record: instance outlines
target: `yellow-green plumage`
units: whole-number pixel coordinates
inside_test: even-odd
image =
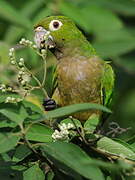
[[[56,50],[54,53],[58,61],[56,69],[56,77],[57,85],[54,92],[53,97],[56,101],[59,106],[64,106],[72,104],[89,102],[92,103],[104,104],[106,105],[109,103],[114,83],[114,75],[111,66],[97,56],[95,49],[94,49],[75,25],[69,18],[61,16],[53,16],[44,19],[44,20],[40,22],[35,26],[41,26],[50,31],[56,45]],[[86,120],[94,113],[100,116],[101,111],[91,111],[75,114],[74,117],[82,121]],[[49,30],[49,23],[53,20],[57,20],[61,21],[63,25],[62,25],[60,29],[53,31]],[[103,88],[106,95],[105,101],[103,98]]]

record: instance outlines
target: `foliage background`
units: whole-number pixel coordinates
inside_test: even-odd
[[[15,47],[19,40],[23,37],[33,40],[33,26],[38,20],[50,15],[66,15],[73,19],[79,27],[91,42],[96,49],[99,55],[106,60],[112,61],[112,65],[116,74],[116,78],[114,99],[113,114],[109,120],[117,122],[123,128],[131,127],[131,129],[121,135],[121,138],[126,139],[134,135],[135,125],[134,120],[135,122],[135,22],[135,0],[93,0],[95,1],[87,0],[22,0],[14,1],[16,0],[1,0],[0,3],[0,78],[0,83],[10,84],[15,82],[16,75],[9,69],[8,48]],[[25,58],[29,67],[37,76],[42,77],[41,65],[38,57],[31,52],[31,50],[21,48],[17,50],[17,55]],[[48,64],[48,73],[50,73],[53,61],[49,61]],[[44,98],[38,92],[34,92],[40,101]],[[49,93],[50,82],[48,78],[46,85]],[[106,131],[108,126],[106,124]]]

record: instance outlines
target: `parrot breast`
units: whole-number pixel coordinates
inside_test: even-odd
[[[61,102],[61,106],[64,106],[72,104],[83,103],[87,102],[92,103],[96,103],[101,104],[101,79],[103,71],[103,63],[100,59],[95,56],[94,56],[90,58],[89,59],[83,56],[79,56],[81,57],[65,57],[58,62],[57,70],[58,82],[58,89]],[[90,112],[80,113],[75,113],[74,117],[81,120],[85,120],[89,118],[89,116],[93,114],[94,113],[99,113],[99,111],[88,111]]]

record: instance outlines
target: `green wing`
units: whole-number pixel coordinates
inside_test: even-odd
[[[54,99],[57,105],[60,106],[61,106],[61,100],[58,89],[57,86],[58,88],[57,74],[57,67],[55,67],[54,70],[53,80],[52,83],[53,81],[52,88],[52,99]]]
[[[113,92],[114,86],[114,81],[115,77],[114,72],[112,68],[107,61],[106,63],[105,61],[104,72],[102,80],[102,97],[103,105],[107,106],[105,107],[110,107],[111,105]]]
[[[51,96],[52,98],[52,94],[53,95],[55,90],[57,87],[57,75],[56,70],[56,66],[57,65],[53,66],[51,74],[52,79],[51,77],[51,89],[50,87],[51,91],[50,89],[51,93],[50,92]]]

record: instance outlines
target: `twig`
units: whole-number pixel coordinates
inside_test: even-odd
[[[83,142],[84,140],[85,144],[89,145],[88,144],[88,143],[85,138],[81,133],[78,128],[72,117],[70,117],[70,118],[76,129],[78,133],[82,140]]]

